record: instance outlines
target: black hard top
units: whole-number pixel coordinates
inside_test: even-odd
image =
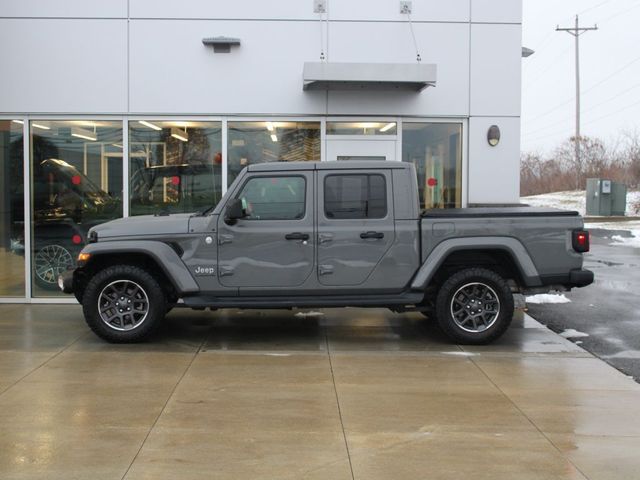
[[[354,160],[342,160],[340,161],[325,161],[321,162],[311,161],[289,162],[288,161],[253,164],[248,167],[248,171],[275,171],[308,170],[328,170],[351,169],[410,169],[412,164],[398,161]]]
[[[480,207],[464,208],[442,209],[431,209],[423,210],[421,216],[431,218],[463,218],[474,217],[478,218],[489,217],[547,217],[570,216],[579,216],[579,213],[575,211],[564,210],[552,208],[546,208],[522,206],[515,206],[513,207]]]

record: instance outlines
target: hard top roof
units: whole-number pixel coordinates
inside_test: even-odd
[[[322,162],[312,161],[286,162],[287,161],[253,164],[248,167],[248,171],[275,171],[308,170],[331,170],[354,169],[406,169],[410,168],[411,164],[402,162],[392,161],[370,160],[341,160],[339,161],[326,161]]]

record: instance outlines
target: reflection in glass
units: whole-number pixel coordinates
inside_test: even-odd
[[[216,205],[222,196],[221,149],[221,122],[193,122],[189,121],[173,122],[144,120],[129,122],[129,141],[131,174],[130,185],[130,215],[154,214],[159,212],[172,213],[192,212]]]
[[[320,161],[320,122],[273,122],[268,121],[264,122],[228,122],[228,184],[229,186],[243,168],[251,164],[280,161]]]
[[[92,226],[122,216],[122,123],[107,121],[39,121],[31,121],[32,231],[32,272],[34,296],[61,295],[57,288],[57,275],[74,266],[77,255],[87,240],[87,233]]]
[[[0,120],[0,266],[0,296],[23,297],[25,293],[24,264],[24,185],[23,162],[23,122],[19,120]]]
[[[461,196],[462,158],[461,138],[462,128],[461,124],[433,123],[412,123],[404,122],[402,129],[402,161],[413,163],[416,167],[421,208],[456,208],[461,206]]]
[[[397,126],[396,122],[327,122],[326,128],[328,135],[364,135],[368,136],[391,135],[397,135]]]

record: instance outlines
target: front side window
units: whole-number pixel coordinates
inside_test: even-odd
[[[343,174],[326,176],[324,183],[324,204],[325,216],[330,219],[372,219],[385,217],[387,212],[386,187],[384,176],[379,174]]]
[[[242,199],[247,215],[246,220],[295,220],[302,219],[305,214],[305,201],[306,183],[304,177],[294,176],[283,176],[273,177],[253,177],[244,186],[238,197]]]

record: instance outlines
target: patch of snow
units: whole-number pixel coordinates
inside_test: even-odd
[[[614,242],[610,245],[618,245],[622,244],[628,246],[636,248],[640,248],[640,230],[631,230],[631,237],[624,237],[619,235],[615,235],[611,237]]]
[[[527,296],[526,299],[527,303],[538,304],[556,304],[569,303],[572,301],[563,294],[538,294],[536,295]]]
[[[326,315],[322,312],[314,311],[309,311],[307,312],[299,312],[294,315],[297,317],[313,317],[322,316]]]
[[[447,351],[443,352],[440,352],[441,354],[457,356],[466,356],[464,357],[476,356],[477,354],[471,352],[461,351]]]
[[[578,341],[574,342],[576,345],[580,345],[583,344],[583,341]]]
[[[612,355],[608,355],[604,357],[608,359],[614,358],[623,359],[640,359],[640,351],[634,350],[625,350]]]
[[[544,194],[522,197],[521,202],[535,207],[556,208],[578,211],[581,215],[585,216],[586,202],[586,193],[583,189],[576,191],[571,191],[555,192]],[[627,196],[626,215],[631,216],[636,215],[632,206],[640,200],[640,191],[628,191]]]
[[[265,353],[263,355],[268,356],[283,357],[287,357],[292,355],[288,353]]]
[[[575,338],[589,337],[589,334],[575,330],[576,329],[567,329],[560,333],[560,337],[561,336],[568,339]]]

